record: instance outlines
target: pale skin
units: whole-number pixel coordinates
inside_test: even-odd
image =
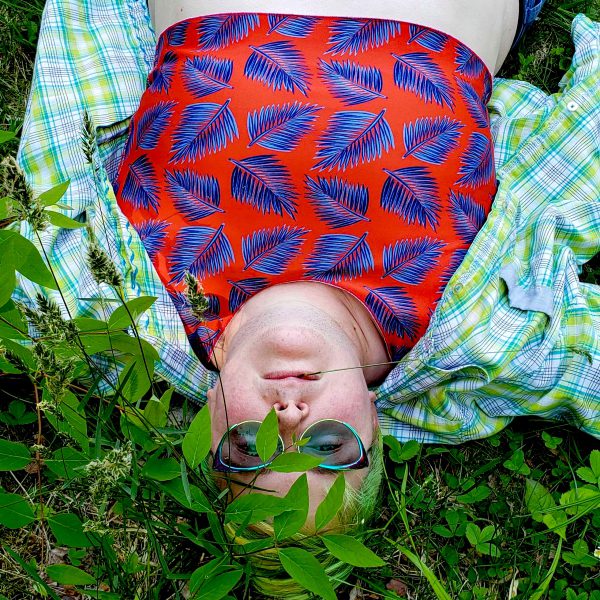
[[[227,426],[247,420],[262,420],[273,407],[277,412],[281,434],[287,447],[291,444],[292,434],[300,435],[309,425],[320,419],[332,418],[347,422],[356,429],[367,449],[371,446],[377,426],[374,393],[368,388],[381,382],[392,366],[363,367],[389,361],[381,334],[366,308],[350,294],[335,287],[313,282],[296,282],[271,287],[253,297],[236,313],[219,340],[212,360],[220,372],[219,384],[207,393],[213,428],[212,450],[214,454]],[[517,28],[519,9],[519,0],[376,0],[367,4],[361,0],[173,0],[148,0],[157,35],[181,19],[227,12],[255,12],[350,17],[385,18],[414,23],[438,29],[460,40],[480,56],[492,73],[497,71],[508,54]],[[299,475],[265,471],[258,476],[255,484],[282,496]],[[311,516],[333,482],[334,475],[309,471],[310,511]],[[345,472],[347,484],[358,487],[366,474],[366,469]],[[249,483],[254,475],[235,475],[236,480]],[[304,379],[301,374],[329,371],[312,379]],[[236,494],[244,488],[234,484],[231,491]]]

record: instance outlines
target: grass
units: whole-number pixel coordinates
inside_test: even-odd
[[[593,553],[600,544],[600,456],[597,441],[563,425],[524,418],[492,438],[455,447],[429,446],[386,440],[386,477],[381,512],[372,524],[366,544],[387,562],[381,569],[359,569],[338,597],[479,600],[548,598],[552,600],[600,600],[600,562]],[[219,525],[205,513],[183,508],[181,500],[194,485],[203,485],[197,471],[175,463],[187,475],[178,502],[165,490],[160,480],[137,472],[112,482],[118,468],[118,454],[109,469],[92,478],[75,471],[66,476],[63,465],[76,465],[84,450],[60,419],[40,420],[35,400],[41,391],[40,378],[5,373],[0,376],[0,439],[36,446],[34,459],[24,469],[0,471],[0,503],[11,493],[24,498],[44,516],[23,527],[0,527],[0,595],[13,600],[54,597],[82,598],[82,584],[50,577],[52,565],[67,564],[92,574],[106,585],[85,597],[112,599],[107,587],[121,598],[184,598],[185,579],[178,577],[190,573],[227,547],[218,541]],[[181,406],[147,438],[131,424],[136,420],[96,393],[85,397],[85,404],[68,414],[71,429],[85,417],[98,459],[113,447],[127,448],[128,439],[143,464],[153,453],[165,461],[181,455],[181,444],[190,420],[184,400],[173,396],[172,405]],[[0,0],[0,128],[20,132],[30,78],[42,1]],[[550,0],[539,23],[508,60],[500,75],[525,79],[550,92],[554,91],[573,51],[568,33],[574,11],[600,17],[600,4],[581,0]],[[589,283],[600,284],[600,260],[596,258],[585,266],[581,279]],[[63,530],[52,520],[54,515],[75,514],[78,521]],[[236,597],[257,597],[242,586],[235,589]],[[15,152],[16,145],[0,145],[0,156]],[[153,388],[157,398],[168,388],[159,382]],[[70,388],[81,398],[84,394],[73,383]],[[87,522],[88,538],[82,533],[81,522]],[[161,468],[173,468],[172,462],[162,462]]]

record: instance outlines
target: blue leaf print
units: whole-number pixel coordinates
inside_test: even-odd
[[[472,188],[480,187],[489,181],[493,174],[494,170],[494,165],[492,151],[492,147],[489,139],[484,135],[475,131],[470,137],[468,146],[461,158],[458,174],[461,175],[456,184]]]
[[[173,276],[170,283],[180,282],[184,277],[186,271],[201,279],[208,275],[213,275],[224,270],[226,266],[232,264],[234,260],[233,250],[227,236],[223,233],[224,223],[217,230],[209,227],[193,226],[181,228],[177,235],[175,245],[171,254],[171,272]]]
[[[433,101],[442,107],[444,103],[453,110],[454,104],[452,89],[442,70],[430,57],[427,53],[415,52],[401,55],[392,54],[396,60],[394,67],[394,82],[402,89],[414,93],[426,102]]]
[[[371,221],[366,217],[369,201],[369,195],[367,186],[357,184],[353,184],[337,178],[329,180],[319,177],[317,182],[307,175],[306,180],[311,204],[315,207],[315,211],[318,217],[333,228],[339,228],[351,225],[361,221]]]
[[[185,21],[182,21],[168,28],[165,33],[170,46],[180,46],[185,42],[185,38],[189,22]]]
[[[480,76],[484,69],[484,65],[480,58],[467,47],[459,43],[456,50],[456,56],[455,61],[456,67],[456,71],[468,77],[474,78]]]
[[[394,147],[394,140],[392,131],[384,116],[387,109],[383,109],[379,114],[363,111],[344,111],[336,113],[330,118],[328,127],[318,143],[318,151],[315,158],[322,158],[314,167],[322,170],[329,167],[329,171],[336,166],[338,170],[345,171],[348,166],[354,167],[361,163],[368,162],[382,156],[383,151]]]
[[[221,90],[225,88],[233,88],[229,83],[233,68],[233,61],[229,59],[221,59],[210,56],[204,56],[186,60],[183,69],[183,79],[186,89],[191,93],[198,98],[203,97]]]
[[[258,14],[229,13],[229,14],[210,15],[203,17],[198,27],[199,39],[199,47],[203,50],[215,50],[223,48],[246,37],[260,23]]]
[[[464,259],[467,254],[467,248],[460,248],[452,253],[452,257],[449,264],[444,270],[444,272],[440,278],[442,285],[440,289],[440,293],[443,293],[445,287],[448,283]]]
[[[466,244],[471,244],[478,232],[484,224],[486,217],[483,207],[476,202],[469,196],[451,191],[450,198],[451,214],[454,228],[462,241]]]
[[[229,106],[230,98],[221,105],[214,103],[203,103],[188,105],[183,111],[181,120],[173,136],[173,145],[170,151],[175,153],[170,162],[192,161],[197,160],[209,153],[215,153],[225,147],[229,140],[233,141],[239,135],[236,122]]]
[[[124,183],[121,195],[123,200],[131,204],[136,208],[151,209],[158,213],[159,200],[158,195],[159,189],[157,179],[154,170],[150,161],[146,155],[142,155],[131,164]]]
[[[170,88],[175,68],[177,58],[174,52],[170,51],[167,51],[163,58],[162,64],[151,73],[151,82],[148,88],[153,92],[166,92]]]
[[[440,52],[444,49],[448,36],[444,33],[414,24],[409,24],[409,38],[408,43],[416,42],[423,47],[435,52]]]
[[[442,249],[447,245],[443,242],[425,237],[423,238],[401,240],[392,245],[384,247],[383,254],[384,277],[390,277],[401,283],[413,285],[422,283],[430,271],[437,265]]]
[[[384,331],[388,333],[393,333],[399,336],[408,337],[412,340],[417,335],[418,321],[416,310],[416,306],[408,294],[398,287],[382,287],[373,289],[366,287],[369,292],[365,299],[365,303]]]
[[[194,221],[202,219],[216,212],[223,213],[223,209],[220,208],[220,190],[218,181],[214,176],[200,175],[192,170],[165,172],[169,195],[173,198],[174,207],[190,221]]]
[[[302,54],[289,41],[278,41],[265,44],[257,47],[251,46],[252,52],[244,67],[244,73],[248,78],[260,81],[275,90],[284,89],[292,93],[297,89],[306,96],[309,89],[308,82],[309,73]]]
[[[170,293],[169,294],[182,321],[189,328],[197,328],[203,322],[211,321],[219,318],[220,312],[220,301],[218,297],[212,294],[205,295],[209,307],[205,310],[202,321],[192,312],[192,307],[188,299],[184,293],[180,292]]]
[[[306,276],[312,279],[329,283],[339,281],[343,279],[351,279],[361,276],[363,273],[374,269],[374,261],[373,256],[366,240],[367,232],[359,238],[353,235],[337,234],[327,234],[319,237],[311,254],[304,263],[306,270]]]
[[[476,91],[470,83],[457,78],[457,83],[460,89],[461,95],[465,102],[466,108],[478,127],[483,128],[487,128],[489,124],[488,114],[486,106]]]
[[[423,226],[430,225],[435,230],[438,224],[439,209],[440,210],[437,185],[426,167],[403,167],[394,171],[384,170],[388,175],[383,187],[380,201],[383,209],[397,214],[410,224],[416,221]]]
[[[403,134],[403,139],[406,150],[403,158],[413,155],[423,161],[433,164],[441,164],[446,161],[450,152],[457,147],[461,129],[465,126],[458,121],[453,120],[447,117],[424,117],[404,125]]]
[[[264,214],[274,213],[283,216],[284,210],[290,217],[294,218],[297,210],[295,200],[297,196],[287,168],[283,165],[272,155],[251,156],[242,160],[229,159],[235,166],[231,176],[231,193],[234,198],[244,203],[252,205]]]
[[[268,283],[268,279],[260,277],[255,278],[250,278],[236,281],[228,280],[228,282],[231,286],[229,297],[229,310],[233,313],[237,311],[240,306],[244,303],[252,296],[267,287]]]
[[[328,49],[327,53],[338,54],[336,53],[355,55],[359,52],[381,46],[400,33],[401,27],[399,22],[390,20],[372,19],[358,19],[344,18],[335,21],[331,28],[332,34],[328,42],[332,47]]]
[[[162,249],[166,235],[165,231],[169,225],[169,221],[156,220],[150,219],[134,225],[134,226],[151,260],[154,261],[158,252]]]
[[[159,59],[164,48],[166,41],[166,37],[164,36],[160,36],[157,44],[155,50],[154,54],[153,69],[157,67]]]
[[[304,38],[310,35],[318,21],[318,17],[312,16],[290,15],[268,14],[269,28],[268,34],[275,32],[287,36],[297,38]]]
[[[150,108],[142,115],[137,124],[137,141],[140,148],[147,150],[154,149],[158,143],[160,137],[166,128],[173,113],[173,108],[177,103],[172,102],[159,102]]]
[[[195,352],[204,363],[210,363],[210,356],[213,350],[216,341],[221,333],[221,329],[213,330],[207,327],[201,326],[188,336],[191,345]]]
[[[304,236],[309,230],[299,227],[282,226],[271,229],[264,229],[256,231],[250,236],[242,238],[242,253],[244,261],[244,271],[250,268],[269,275],[279,275],[285,271],[291,261],[300,253],[301,245],[305,240]]]
[[[354,105],[370,101],[376,98],[386,98],[381,92],[383,84],[381,71],[375,67],[361,65],[348,60],[342,62],[336,61],[326,62],[319,58],[322,75],[325,82],[334,96],[346,104]]]
[[[316,118],[316,114],[321,108],[316,105],[296,103],[291,104],[263,106],[260,110],[248,113],[247,124],[250,141],[249,147],[255,144],[265,148],[277,151],[292,151],[299,145],[301,138],[311,130],[311,126]]]

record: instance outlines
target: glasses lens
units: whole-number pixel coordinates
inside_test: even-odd
[[[361,446],[356,435],[346,424],[332,420],[323,420],[312,425],[304,432],[303,439],[310,438],[307,443],[299,448],[301,452],[322,458],[321,464],[328,466],[342,466],[354,464],[361,458],[362,453]]]
[[[232,428],[224,437],[221,443],[221,459],[224,464],[236,468],[255,468],[261,466],[264,462],[257,453],[256,436],[261,423],[257,421],[252,421],[239,424]],[[278,440],[278,446],[276,451],[270,460],[283,451],[281,440]]]

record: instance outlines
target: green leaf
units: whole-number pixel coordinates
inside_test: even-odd
[[[66,434],[76,441],[86,453],[89,449],[89,441],[87,429],[87,419],[83,411],[79,408],[80,402],[78,398],[70,391],[66,391],[58,407],[59,412],[63,415],[63,420],[48,412],[45,416],[54,428],[59,432]],[[48,391],[44,389],[43,396],[45,400],[49,395]]]
[[[1,130],[0,131],[0,144],[3,144],[15,138],[15,133],[11,131]]]
[[[259,493],[249,493],[238,497],[227,506],[225,513],[225,522],[246,523],[247,525],[258,522],[282,513],[291,508],[285,498]]]
[[[157,299],[156,297],[147,296],[143,296],[131,300],[120,306],[115,309],[110,316],[108,322],[109,329],[114,330],[119,329],[119,330],[128,328],[137,321],[138,317],[151,307]]]
[[[590,462],[591,468],[593,472],[596,477],[600,478],[600,450],[592,450],[590,457]]]
[[[243,574],[243,570],[238,568],[221,573],[198,583],[197,591],[191,595],[191,600],[220,600],[228,594],[237,584],[240,580]]]
[[[306,472],[293,483],[285,497],[289,505],[295,507],[280,514],[274,517],[274,529],[277,540],[281,540],[294,535],[303,527],[307,519],[309,507],[309,492]]]
[[[42,206],[46,207],[51,206],[59,202],[64,195],[70,184],[70,179],[57,185],[42,193],[38,198]]]
[[[112,592],[108,592],[97,589],[86,588],[84,589],[75,588],[75,591],[83,595],[87,598],[93,598],[93,600],[122,600],[122,596],[116,593]]]
[[[487,542],[476,544],[475,548],[480,554],[488,555],[493,557],[497,557],[501,554],[498,548],[495,544]]]
[[[359,541],[352,537],[346,535],[336,534],[329,534],[322,537],[323,542],[329,551],[337,558],[342,561],[357,567],[373,567],[384,566],[386,563],[372,551]]]
[[[27,337],[28,330],[20,312],[17,309],[13,301],[9,300],[0,310],[0,337],[12,339],[23,339]]]
[[[525,462],[524,452],[518,448],[513,454],[510,459],[506,460],[503,464],[506,468],[510,470],[519,474],[525,475],[529,475],[531,473],[531,469],[529,467]]]
[[[213,505],[206,497],[202,491],[196,485],[188,484],[187,494],[181,479],[175,479],[165,483],[161,483],[160,488],[167,494],[173,498],[184,507],[199,513],[210,513],[214,512]]]
[[[466,504],[471,504],[483,501],[491,494],[490,488],[484,485],[482,485],[477,487],[465,494],[459,495],[456,498],[457,501]]]
[[[171,398],[174,392],[174,388],[168,388],[162,395],[160,399],[153,396],[148,401],[143,412],[145,420],[149,425],[155,428],[163,428],[167,424]]]
[[[51,224],[57,227],[67,229],[77,229],[86,227],[88,225],[86,223],[77,221],[63,214],[53,210],[48,209],[45,212]]]
[[[278,418],[274,409],[272,408],[267,415],[261,424],[257,433],[256,442],[256,446],[259,456],[263,462],[267,462],[273,455],[276,451],[279,437],[278,422]]]
[[[600,507],[600,492],[597,488],[585,487],[581,487],[569,491],[563,494],[560,499],[560,504],[565,510],[567,514],[571,515],[580,516]]]
[[[538,522],[542,522],[544,513],[556,506],[556,504],[550,493],[542,484],[537,481],[527,478],[525,481],[525,503],[534,520]]]
[[[73,513],[64,513],[62,514],[56,514],[48,517],[48,524],[59,545],[74,548],[85,548],[98,545],[93,538],[84,532],[82,523],[79,517]]]
[[[491,541],[496,535],[496,529],[494,525],[489,525],[485,527],[481,531],[479,539],[479,543],[483,543]]]
[[[543,515],[542,521],[550,530],[558,535],[561,539],[566,540],[566,526],[568,519],[564,510],[553,510],[553,511]]]
[[[419,443],[414,440],[410,440],[404,444],[400,444],[397,439],[387,434],[384,438],[384,442],[390,449],[389,456],[391,460],[397,463],[404,463],[411,459],[419,453],[421,446]]]
[[[481,531],[477,525],[473,523],[468,523],[466,527],[466,532],[465,532],[467,539],[472,546],[476,546],[480,541]]]
[[[194,469],[206,458],[211,447],[211,420],[208,405],[205,405],[194,418],[182,442],[182,450],[185,458],[190,468]]]
[[[9,493],[0,493],[0,524],[11,529],[17,529],[26,526],[35,520],[35,516],[31,506],[24,498],[17,494]]]
[[[320,596],[326,600],[338,600],[332,586],[323,568],[314,556],[307,551],[299,548],[284,548],[279,550],[279,557],[284,568],[291,577],[299,584],[314,594]]]
[[[303,472],[317,467],[321,461],[322,458],[296,452],[285,452],[285,453],[278,455],[268,467],[272,471],[288,473],[293,472]]]
[[[89,460],[82,452],[70,447],[65,447],[55,451],[50,459],[45,461],[45,466],[58,477],[64,479],[69,480],[85,476],[83,468],[88,464]]]
[[[171,457],[167,458],[150,457],[144,465],[141,472],[143,476],[159,481],[168,481],[180,476],[180,466],[178,461]]]
[[[340,473],[326,495],[317,508],[315,516],[315,525],[317,531],[328,525],[337,514],[342,506],[345,488],[345,479],[343,473]]]
[[[59,564],[55,565],[50,565],[46,567],[46,575],[52,580],[63,585],[88,585],[96,583],[96,579],[84,571],[74,566],[63,564]]]
[[[31,460],[29,449],[23,444],[2,439],[0,439],[0,471],[10,471],[19,470],[25,467]]]

